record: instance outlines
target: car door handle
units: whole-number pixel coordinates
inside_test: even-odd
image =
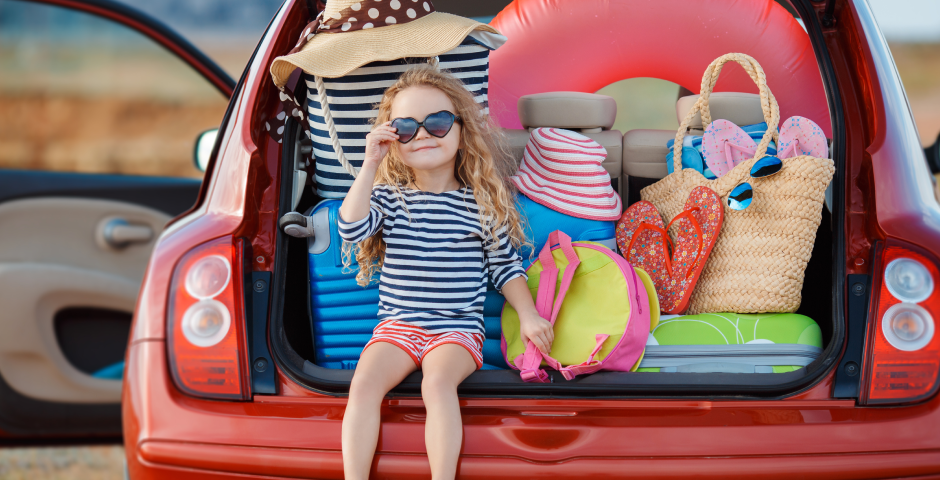
[[[130,224],[127,220],[120,218],[116,218],[108,221],[102,227],[102,237],[109,246],[116,249],[121,249],[136,243],[148,243],[153,237],[153,231],[150,226],[142,225],[136,225]]]

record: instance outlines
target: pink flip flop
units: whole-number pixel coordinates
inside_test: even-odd
[[[757,148],[756,142],[742,129],[728,120],[719,119],[713,121],[705,130],[702,143],[704,159],[710,170],[718,177],[725,175],[738,164],[752,158]]]
[[[782,159],[806,155],[818,158],[828,158],[829,154],[827,140],[824,133],[816,123],[804,117],[792,116],[780,125],[778,158]]]

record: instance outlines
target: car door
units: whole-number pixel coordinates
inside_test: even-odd
[[[107,0],[0,0],[0,444],[117,439],[121,433],[120,397],[124,355],[137,294],[154,242],[168,221],[191,207],[197,198],[203,174],[192,164],[197,134],[219,125],[235,85],[230,76],[185,40],[155,20],[131,8]]]

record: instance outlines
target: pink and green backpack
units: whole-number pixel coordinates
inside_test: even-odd
[[[540,315],[554,324],[554,341],[550,354],[542,354],[533,343],[522,345],[518,313],[506,302],[502,312],[502,352],[511,368],[520,370],[523,381],[546,383],[552,380],[543,367],[550,367],[560,372],[568,381],[579,375],[602,371],[635,371],[641,361],[649,333],[659,318],[659,304],[649,276],[641,269],[636,269],[620,255],[604,246],[593,242],[571,242],[569,235],[557,230],[551,233],[536,262],[527,269],[528,285]]]

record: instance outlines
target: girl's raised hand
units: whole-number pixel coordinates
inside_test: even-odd
[[[392,123],[388,121],[374,128],[366,137],[366,146],[363,167],[370,166],[378,166],[387,154],[389,150],[391,143],[398,140],[397,130],[389,125]]]

